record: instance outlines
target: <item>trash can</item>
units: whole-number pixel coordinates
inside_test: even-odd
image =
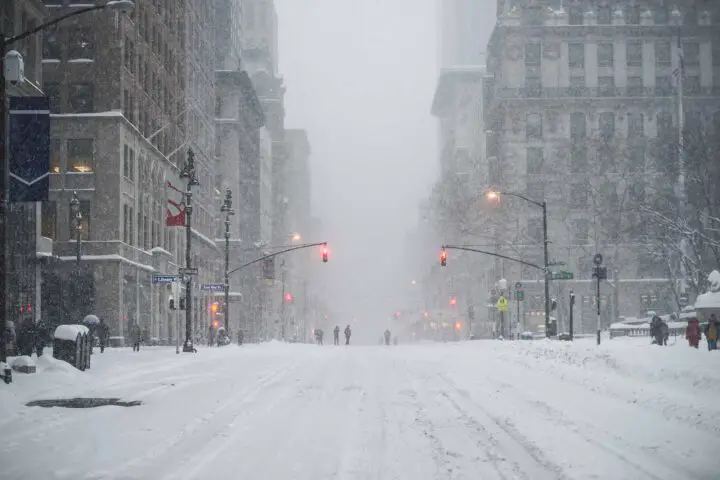
[[[82,371],[90,367],[90,356],[88,335],[89,329],[83,325],[61,325],[56,328],[53,337],[53,357],[66,362],[78,369]]]

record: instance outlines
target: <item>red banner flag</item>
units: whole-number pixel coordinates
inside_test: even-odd
[[[167,186],[168,197],[166,211],[166,226],[172,227],[185,226],[185,210],[186,206],[184,202],[185,195],[181,190],[174,186],[168,181],[166,186]]]

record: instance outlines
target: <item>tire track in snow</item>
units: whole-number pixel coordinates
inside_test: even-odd
[[[446,384],[455,395],[451,395],[446,391],[441,391],[440,395],[454,408],[465,422],[477,431],[482,433],[492,446],[510,455],[514,478],[520,477],[530,480],[537,480],[542,479],[555,480],[568,479],[563,468],[547,459],[537,445],[519,432],[509,420],[499,418],[491,414],[481,405],[470,397],[468,393],[460,388],[442,373],[438,373],[437,377]],[[472,409],[478,412],[490,422],[484,422],[478,419],[472,413]],[[479,438],[476,445],[483,447],[485,442]],[[524,462],[518,459],[524,457]],[[528,473],[528,466],[532,467]]]
[[[530,406],[533,410],[542,412],[546,419],[578,436],[584,441],[600,449],[651,479],[656,480],[663,480],[663,478],[657,475],[640,464],[630,459],[627,453],[633,450],[639,450],[637,446],[629,443],[618,436],[613,436],[608,432],[601,429],[597,426],[581,420],[569,419],[566,414],[546,402],[528,397],[522,390],[507,382],[495,380],[490,380],[499,386],[513,392],[513,397],[522,401]],[[696,479],[701,480],[702,476],[692,472],[688,465],[679,465],[664,457],[655,455],[652,462],[657,462],[674,472],[672,478]],[[618,442],[622,444],[622,451],[609,445]],[[596,433],[592,436],[582,433],[584,431],[592,431]],[[557,418],[562,418],[562,423],[557,423]],[[603,441],[595,437],[603,437]],[[641,454],[647,454],[643,450]]]
[[[297,363],[277,369],[257,379],[250,388],[242,389],[219,405],[214,410],[192,420],[170,439],[156,446],[142,456],[125,462],[120,469],[104,472],[98,471],[91,473],[97,478],[120,479],[159,478],[165,474],[155,475],[148,475],[143,467],[150,463],[163,470],[174,464],[173,460],[177,460],[174,449],[184,444],[192,444],[188,447],[192,450],[195,445],[204,445],[215,437],[221,426],[230,424],[238,417],[246,413],[240,406],[244,403],[251,400],[265,389],[277,384],[287,375],[299,367]],[[230,415],[225,415],[230,408]]]

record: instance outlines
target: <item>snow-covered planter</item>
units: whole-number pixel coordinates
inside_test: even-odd
[[[715,314],[718,319],[720,319],[720,272],[714,270],[708,277],[708,282],[710,286],[709,291],[698,296],[695,303],[695,309],[700,322],[705,322],[709,319],[710,315]]]
[[[28,374],[36,372],[36,365],[32,358],[28,356],[20,356],[14,359],[11,366],[12,370],[16,371],[20,373],[24,373]]]

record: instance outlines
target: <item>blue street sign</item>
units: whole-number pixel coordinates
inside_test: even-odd
[[[199,288],[203,291],[222,292],[223,292],[225,288],[225,284],[216,283],[212,283],[214,284],[201,284],[201,288]]]
[[[50,116],[49,99],[45,97],[11,97],[9,104],[9,127],[8,131],[9,198],[9,202],[35,202],[48,200],[50,167]]]
[[[175,275],[152,275],[152,284],[167,284],[180,281],[182,277]]]

